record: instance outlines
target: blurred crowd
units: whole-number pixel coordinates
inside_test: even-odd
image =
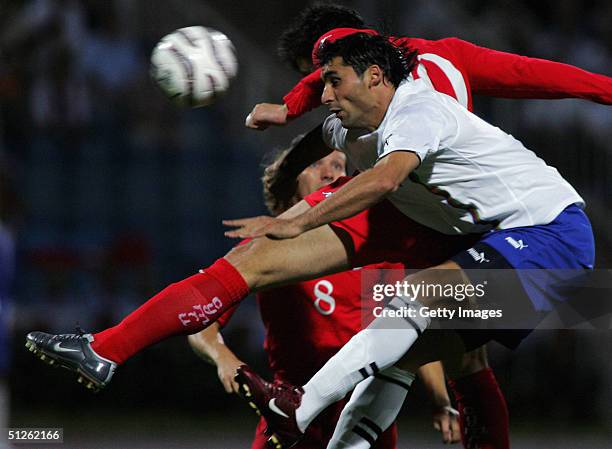
[[[233,244],[222,238],[221,218],[244,216],[263,212],[259,183],[262,149],[246,130],[237,132],[254,101],[277,101],[294,80],[273,57],[276,34],[268,32],[267,19],[279,28],[307,3],[297,1],[274,10],[274,2],[254,2],[245,8],[271,10],[253,24],[253,14],[237,13],[229,2],[70,0],[3,0],[0,21],[0,308],[0,376],[7,376],[8,358],[4,336],[9,320],[18,332],[36,327],[52,331],[71,331],[77,320],[83,328],[95,329],[114,322],[166,284],[189,274],[223,254]],[[358,0],[344,3],[357,9],[375,26],[383,23],[390,33],[428,38],[457,36],[483,46],[570,63],[595,72],[612,75],[612,1],[548,0],[536,2],[509,0],[414,0],[410,2]],[[611,267],[612,188],[609,181],[612,170],[612,108],[583,101],[507,101],[478,99],[476,112],[515,135],[561,171],[587,199],[598,242],[598,267]],[[178,111],[155,87],[148,76],[148,57],[157,40],[172,29],[197,23],[208,25],[207,12],[217,25],[226,24],[237,47],[242,71],[225,104],[194,111]],[[599,386],[601,409],[593,412],[602,416],[604,400],[612,399],[609,381],[611,360],[598,361],[595,369],[584,371],[585,359],[544,366],[536,351],[572,349],[562,334],[553,342],[536,340],[533,351],[525,353],[540,374],[531,381],[520,380],[527,391],[534,391],[534,384],[557,368]],[[257,59],[240,55],[240,48],[255,43],[262,48],[278,78],[249,87],[251,78],[265,79],[252,65]],[[584,347],[595,346],[589,336],[579,336]],[[586,394],[576,387],[575,396]],[[249,95],[236,95],[248,88]]]
[[[215,258],[226,247],[212,239],[212,221],[206,210],[218,209],[228,193],[218,189],[226,175],[236,169],[232,157],[232,140],[219,135],[224,119],[209,111],[180,112],[159,92],[148,77],[148,56],[156,41],[165,33],[151,30],[163,14],[142,2],[38,0],[9,2],[1,20],[0,44],[1,152],[3,163],[24,206],[19,230],[20,268],[16,286],[20,302],[28,302],[44,310],[27,316],[52,318],[52,327],[59,328],[74,323],[73,315],[81,316],[86,325],[99,315],[116,319],[115,304],[132,303],[127,297],[136,296],[138,302],[165,281],[151,282],[152,265],[157,263],[156,276],[164,279],[186,267],[206,262],[197,257],[210,251]],[[65,313],[51,315],[43,311],[51,304],[55,307],[66,305]],[[179,19],[174,17],[167,24],[159,23],[159,29],[169,31]],[[215,153],[203,153],[203,147],[218,147]],[[75,297],[83,300],[73,307]]]
[[[564,62],[594,72],[611,76],[612,70],[612,3],[604,1],[591,1],[583,2],[572,0],[531,2],[525,1],[474,1],[450,2],[442,0],[423,0],[410,3],[398,20],[399,25],[408,33],[421,37],[437,38],[457,36],[480,45],[499,50]],[[479,113],[494,123],[513,133],[560,170],[590,200],[589,209],[607,225],[611,218],[609,205],[612,189],[608,181],[611,169],[609,141],[612,137],[612,114],[609,107],[579,100],[565,100],[560,102],[540,101],[484,101],[480,100]],[[598,254],[600,266],[610,267],[610,255]],[[600,239],[605,239],[608,250],[612,241],[604,225]]]

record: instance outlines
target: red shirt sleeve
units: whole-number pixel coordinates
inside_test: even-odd
[[[456,38],[438,40],[446,46],[458,63],[462,65],[462,71],[468,78],[472,93],[505,98],[538,98],[542,99],[581,98],[604,104],[612,104],[612,78],[584,70],[567,64],[502,52],[481,47]]]
[[[449,38],[434,42],[417,39],[395,39],[400,45],[417,48],[421,52],[429,50],[437,53],[436,49],[444,49],[450,59],[458,65],[463,75],[468,78],[467,83],[473,94],[478,94],[506,98],[554,99],[567,98],[580,98],[604,104],[612,104],[612,77],[593,73],[567,64],[503,52],[481,47],[457,38]],[[320,97],[324,85],[320,77],[320,68],[301,80],[283,99],[288,109],[288,118],[296,118],[320,105]]]
[[[302,79],[283,99],[288,111],[288,118],[296,118],[313,109],[321,105],[321,96],[324,85],[320,77],[320,68],[313,72]]]

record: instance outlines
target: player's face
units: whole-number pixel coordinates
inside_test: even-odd
[[[376,102],[369,87],[370,83],[370,77],[369,68],[360,78],[351,66],[344,65],[343,57],[334,57],[330,62],[322,67],[322,78],[325,84],[321,100],[341,121],[344,128],[369,128],[371,113],[375,106]]]
[[[307,167],[298,177],[298,195],[302,198],[309,194],[334,181],[339,177],[346,175],[346,157],[344,153],[337,151],[333,151],[332,153]]]

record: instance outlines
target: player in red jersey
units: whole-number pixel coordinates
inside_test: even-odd
[[[264,346],[276,382],[304,383],[355,334],[362,328],[362,320],[367,312],[361,298],[361,270],[353,270],[257,293],[257,300],[265,330]],[[285,178],[284,184],[291,181],[281,173],[279,168],[291,148],[280,154],[266,169],[263,181],[266,204],[272,215],[278,215],[309,194],[345,175],[346,158],[343,153],[336,151],[306,168],[292,185],[283,189],[273,188],[280,178]],[[191,346],[201,357],[214,363],[217,367],[219,378],[227,392],[240,393],[234,378],[237,368],[244,364],[224,343],[220,330],[232,317],[235,307],[206,330],[188,337]],[[442,432],[444,443],[459,441],[459,426],[446,391],[441,363],[435,361],[418,372],[434,400],[434,426]],[[377,389],[377,397],[369,396],[384,405],[383,412],[389,412],[388,419],[393,420],[406,395],[407,390],[415,376],[411,373],[394,368],[372,380],[378,384],[370,387]],[[333,405],[310,425],[303,439],[297,444],[296,449],[321,449],[328,446],[347,400]],[[364,268],[382,270],[403,270],[393,272],[381,271],[381,282],[393,282],[402,278],[404,265],[383,263]],[[396,448],[397,430],[394,424],[378,436],[372,448],[391,449]],[[262,416],[257,428],[251,449],[264,449],[269,436],[265,434],[266,422]],[[334,439],[344,441],[356,438],[351,427],[347,435],[337,434]],[[386,381],[384,376],[392,376],[393,382]],[[362,409],[373,404],[359,403]]]
[[[570,65],[536,58],[532,58],[485,48],[457,38],[447,38],[436,41],[416,38],[401,37],[391,39],[393,43],[418,54],[418,63],[411,74],[415,78],[424,78],[437,90],[455,98],[464,106],[472,111],[472,95],[482,95],[505,98],[543,99],[580,98],[604,104],[612,104],[612,78],[592,73]],[[312,71],[311,52],[318,38],[324,39],[327,31],[337,28],[366,28],[362,18],[355,11],[335,5],[316,5],[306,9],[286,30],[281,37],[279,46],[281,57],[306,76],[283,98],[283,104],[262,103],[255,106],[246,121],[247,126],[256,129],[264,129],[270,125],[282,125],[321,105],[321,95],[323,88],[320,70]]]

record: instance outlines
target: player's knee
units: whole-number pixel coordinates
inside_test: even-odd
[[[364,408],[363,405],[359,404],[358,401],[350,401],[344,408],[342,412],[340,417],[340,421],[347,423],[355,422],[361,419]]]
[[[266,287],[272,274],[281,270],[279,267],[275,269],[270,262],[270,258],[266,253],[264,243],[264,238],[251,240],[233,248],[224,258],[241,274],[252,291]]]

